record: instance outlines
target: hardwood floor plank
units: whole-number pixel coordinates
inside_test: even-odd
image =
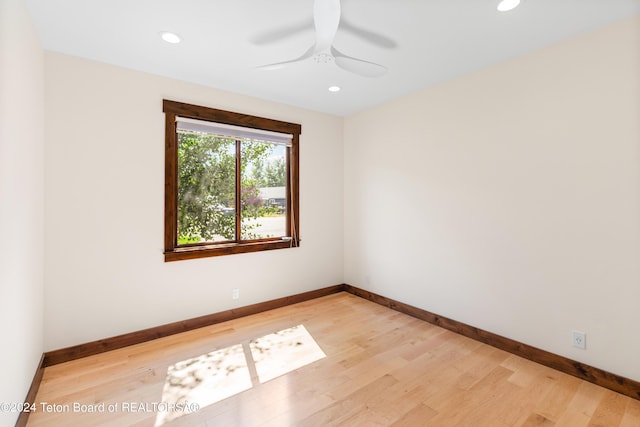
[[[614,427],[619,426],[626,410],[626,407],[630,400],[625,398],[619,394],[608,390],[604,395],[594,413],[589,424],[590,427]]]
[[[522,423],[522,427],[552,427],[556,424],[544,416],[536,413],[532,413],[527,419],[523,425]]]
[[[640,401],[635,400],[628,401],[626,410],[622,420],[620,424],[621,427],[627,427],[640,426]]]
[[[505,381],[513,372],[503,367],[497,366],[481,380],[468,390],[463,390],[452,385],[446,393],[438,393],[437,399],[429,398],[424,402],[429,406],[438,411],[438,415],[433,418],[434,425],[471,425],[476,426],[485,425],[489,419],[492,425],[505,425],[495,413],[499,408],[499,404],[517,387]],[[489,408],[494,414],[486,414],[484,409]]]
[[[605,395],[606,389],[587,382],[581,382],[566,410],[558,419],[558,425],[577,426],[587,426],[591,419],[600,402]]]
[[[350,294],[343,292],[119,349],[51,366],[45,368],[36,401],[61,405],[90,404],[116,405],[119,410],[88,413],[38,411],[29,417],[27,426],[209,427],[232,426],[474,426],[640,426],[640,402],[457,334]],[[165,394],[174,386],[195,400],[212,395],[198,388],[220,375],[222,385],[232,375],[243,375],[246,369],[247,389],[214,402],[207,401],[196,411],[166,415],[153,411],[123,410],[127,402],[148,404],[171,400]],[[302,324],[322,352],[315,361],[265,380],[259,376],[270,374],[250,365],[258,363],[251,343],[259,339],[270,358],[303,345],[302,341],[270,341],[264,338],[272,334],[283,337]],[[232,359],[216,359],[217,352],[230,352],[233,347],[239,349],[243,362],[224,371]],[[284,370],[292,359],[287,362],[275,360],[265,365]],[[224,392],[226,386],[217,385],[215,392]],[[313,348],[304,347],[305,355],[309,355]]]
[[[566,410],[582,381],[566,374],[558,373],[555,375],[546,377],[553,382],[550,389],[538,403],[535,409],[536,413],[541,415],[555,423]]]
[[[407,389],[405,384],[399,382],[388,390],[383,400],[376,403],[372,410],[375,414],[376,418],[385,421],[386,425],[391,425],[413,417],[411,413],[417,410],[423,411],[422,407],[425,406],[422,402],[430,396],[435,390],[431,387],[422,385]],[[429,408],[433,414],[430,416],[434,416],[437,412]]]
[[[359,389],[346,398],[351,400],[362,407],[362,410],[344,419],[342,425],[357,426],[384,426],[388,424],[386,420],[373,410],[389,397],[389,388],[398,383],[398,380],[389,374],[385,375]]]
[[[419,404],[406,413],[398,420],[390,425],[393,427],[419,427],[433,425],[430,420],[438,413],[431,408],[423,404]]]

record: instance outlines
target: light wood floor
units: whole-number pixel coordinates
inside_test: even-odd
[[[318,299],[130,347],[46,368],[37,398],[38,410],[29,419],[29,426],[179,426],[208,427],[233,426],[634,426],[640,426],[640,402],[399,313],[347,293],[340,293]],[[165,413],[156,412],[161,402],[166,402],[167,383],[173,383],[192,402],[205,400],[234,387],[246,390],[190,413],[187,409],[164,406]],[[292,359],[311,360],[316,361],[265,382],[268,375],[295,367]],[[75,413],[74,404],[106,404],[95,413]],[[287,329],[302,324],[322,352],[299,336],[301,329]],[[44,411],[41,402],[55,404],[65,412]],[[218,372],[218,378],[202,376],[203,372]],[[179,382],[175,376],[188,371]],[[293,359],[286,352],[299,352]],[[199,385],[205,390],[197,398]],[[131,409],[141,409],[149,412],[135,412]]]

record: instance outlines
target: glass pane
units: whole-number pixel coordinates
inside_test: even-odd
[[[235,177],[236,163],[236,144],[234,139],[220,137],[205,133],[185,130],[179,130],[178,136],[178,245],[205,242],[217,242],[235,240],[235,229],[236,225],[235,204],[236,181]]]
[[[241,192],[242,214],[241,235],[243,240],[248,240],[286,236],[286,187],[286,153],[287,147],[254,140],[244,140],[241,146],[242,165],[241,174],[242,187]]]

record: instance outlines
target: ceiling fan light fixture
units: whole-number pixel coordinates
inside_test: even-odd
[[[174,33],[166,31],[164,31],[160,33],[161,38],[165,41],[165,42],[173,44],[177,44],[181,42],[181,40],[180,36]]]
[[[287,61],[259,66],[258,69],[268,70],[272,70],[311,59],[318,64],[325,64],[334,63],[340,69],[365,77],[381,77],[386,71],[386,67],[375,63],[346,55],[338,51],[333,45],[334,39],[340,23],[341,13],[341,9],[340,0],[314,0],[314,13],[313,13],[315,33],[315,43],[311,45],[305,53],[298,57]]]
[[[501,0],[497,7],[497,10],[503,12],[509,11],[515,8],[520,4],[521,0]]]

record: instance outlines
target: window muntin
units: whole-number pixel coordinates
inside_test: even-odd
[[[166,116],[165,141],[165,261],[292,247],[299,245],[298,192],[298,148],[300,125],[164,100],[164,111]]]

